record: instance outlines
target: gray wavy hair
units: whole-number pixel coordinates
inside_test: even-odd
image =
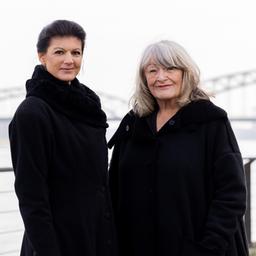
[[[187,104],[192,101],[203,99],[209,100],[209,95],[200,88],[199,89],[200,77],[200,73],[199,69],[195,63],[183,47],[175,42],[167,40],[163,40],[149,45],[144,51],[141,58],[138,69],[137,73],[136,82],[136,88],[130,102],[134,112],[140,116],[145,116],[151,113],[156,109],[157,103],[155,99],[149,90],[147,84],[145,74],[145,67],[153,60],[158,64],[165,67],[175,66],[183,71],[183,79],[181,89],[181,94],[177,101],[178,105],[181,107]]]

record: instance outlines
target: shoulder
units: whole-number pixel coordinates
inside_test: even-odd
[[[23,100],[17,109],[16,113],[24,113],[22,112],[30,113],[34,113],[35,111],[44,109],[48,107],[48,104],[42,99],[38,97],[32,96],[30,96]]]
[[[209,134],[219,134],[224,132],[225,133],[231,129],[226,129],[230,127],[228,116],[225,110],[220,107],[216,105],[212,102],[208,100],[198,100],[200,101],[195,101],[190,103],[184,107],[181,111],[180,116],[182,125],[185,126],[192,125],[196,125],[197,127],[202,126],[206,127],[208,135]]]
[[[210,101],[208,100],[197,100],[199,101],[194,101],[188,104],[181,109],[181,116],[182,122],[186,124],[191,123],[207,123],[213,121],[224,119],[227,120],[227,114],[225,110],[219,107]]]
[[[209,143],[223,152],[240,152],[235,135],[232,128],[227,114],[225,110],[208,100],[198,100],[190,103],[184,107],[180,114],[182,124],[185,128],[191,125],[197,129],[201,127],[206,131],[206,135]]]
[[[121,121],[116,131],[108,143],[108,147],[111,148],[122,138],[128,137],[131,133],[135,122],[135,119],[138,118],[132,110],[128,112]]]
[[[48,114],[49,105],[43,100],[37,97],[31,96],[29,96],[19,105],[13,117],[12,122],[12,123],[15,122],[20,124],[24,123],[28,123],[31,125],[34,123],[38,123],[39,121],[41,122],[49,118],[47,112]]]

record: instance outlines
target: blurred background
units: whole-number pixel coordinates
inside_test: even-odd
[[[256,21],[255,9],[256,5],[253,0],[165,0],[152,1],[148,0],[131,0],[127,1],[117,0],[61,0],[49,1],[10,0],[0,2],[0,29],[1,33],[0,48],[0,225],[0,255],[17,256],[19,252],[23,228],[18,209],[17,201],[13,189],[14,176],[11,167],[11,161],[8,140],[8,125],[17,107],[24,98],[25,94],[25,81],[30,78],[35,65],[39,63],[36,52],[36,45],[38,34],[44,26],[56,19],[68,19],[76,21],[84,27],[87,36],[83,67],[78,79],[100,95],[103,107],[107,114],[110,127],[107,133],[108,138],[112,135],[124,114],[129,110],[128,102],[133,92],[135,76],[139,58],[144,48],[150,43],[164,39],[174,40],[183,46],[189,53],[198,65],[201,71],[202,87],[216,94],[212,101],[227,111],[241,150],[244,160],[248,186],[248,206],[246,218],[248,238],[252,247],[256,240],[256,160],[256,87],[256,36],[254,32]]]

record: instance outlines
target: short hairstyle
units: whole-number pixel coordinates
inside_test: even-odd
[[[131,99],[131,104],[134,112],[140,116],[145,116],[153,112],[156,108],[157,104],[156,100],[151,93],[147,85],[145,74],[145,68],[152,59],[158,64],[165,67],[175,67],[183,71],[183,79],[181,89],[181,94],[177,101],[178,105],[181,107],[187,104],[192,101],[203,99],[209,100],[208,94],[202,90],[199,86],[200,78],[200,73],[199,69],[195,63],[183,47],[175,42],[166,40],[164,40],[149,45],[144,51],[141,58],[137,72],[136,85],[135,93],[133,95]]]
[[[84,49],[86,34],[84,30],[80,25],[75,22],[67,20],[56,20],[51,23],[43,28],[39,35],[37,43],[37,52],[40,53],[45,53],[47,50],[50,44],[50,40],[54,37],[61,36],[59,37],[69,36],[73,36],[81,40],[82,46],[82,52]]]

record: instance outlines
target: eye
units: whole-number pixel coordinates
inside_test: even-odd
[[[82,52],[78,51],[74,51],[71,53],[75,56],[81,56]]]
[[[166,68],[168,71],[172,71],[178,68],[174,66],[170,66]]]
[[[147,72],[145,73],[152,74],[153,74],[157,72],[157,68],[155,67],[148,67],[145,71]]]
[[[148,71],[149,73],[153,73],[157,72],[157,69],[149,69]]]
[[[60,55],[64,54],[64,51],[63,50],[57,50],[54,52],[56,55]]]

